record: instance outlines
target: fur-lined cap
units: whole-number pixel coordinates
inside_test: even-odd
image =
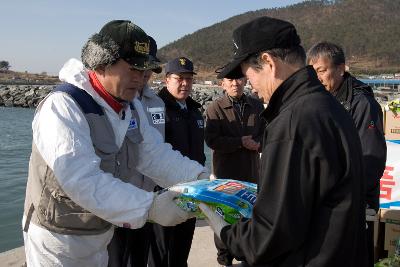
[[[151,62],[149,58],[149,40],[147,35],[141,28],[129,21],[125,20],[114,20],[103,26],[99,33],[92,35],[82,49],[82,53],[81,55],[83,64],[89,69],[94,70],[101,66],[111,65],[121,58],[127,62],[134,68],[140,70],[145,70],[157,68],[159,65],[155,62]]]

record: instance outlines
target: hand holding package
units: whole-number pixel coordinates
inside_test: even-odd
[[[152,205],[149,210],[148,220],[152,221],[159,224],[163,226],[174,226],[183,222],[184,222],[194,216],[190,213],[183,210],[177,206],[174,199],[181,194],[175,191],[169,190],[170,191],[165,191],[160,194],[155,193],[155,196]]]

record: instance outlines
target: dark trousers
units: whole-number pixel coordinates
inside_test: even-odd
[[[147,222],[143,227],[138,229],[116,228],[114,234],[113,238],[108,246],[109,260],[108,267],[125,267],[129,266],[134,267],[146,267],[148,259],[150,243],[150,240],[154,238],[152,224]]]
[[[218,236],[214,234],[214,242],[217,249],[217,260],[220,265],[232,265],[233,258],[234,258],[230,253],[223,242],[222,242]]]
[[[153,229],[155,238],[151,240],[149,260],[148,263],[148,267],[187,267],[187,261],[191,246],[196,223],[196,219],[192,218],[185,222],[176,226],[170,227],[164,227],[157,224],[153,224]]]

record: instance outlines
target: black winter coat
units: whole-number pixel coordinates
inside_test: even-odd
[[[262,114],[267,123],[264,136],[258,197],[254,207],[251,219],[243,219],[237,223],[223,228],[221,232],[221,238],[235,257],[245,261],[253,266],[285,266],[289,267],[304,266],[326,267],[349,266],[365,266],[365,200],[361,145],[351,117],[332,95],[324,89],[312,67],[308,66],[299,70],[282,83],[273,94],[267,108]]]
[[[336,93],[334,93],[336,98],[345,108],[351,115],[359,134],[361,142],[364,162],[364,169],[366,188],[366,203],[377,211],[379,208],[380,180],[385,168],[387,151],[385,139],[383,131],[383,113],[379,103],[375,100],[372,88],[352,76],[348,73],[345,73],[343,82]]]
[[[171,144],[174,150],[180,151],[183,155],[204,165],[206,158],[204,152],[204,120],[199,110],[201,105],[195,101],[190,97],[186,98],[187,111],[182,110],[180,106],[169,92],[165,86],[158,94],[160,98],[164,101],[166,110],[165,138],[165,142]]]

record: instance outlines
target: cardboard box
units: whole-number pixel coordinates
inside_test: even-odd
[[[396,241],[400,238],[400,210],[390,209],[381,209],[380,212],[380,222],[384,222],[384,244],[383,249],[387,251],[388,251],[388,256],[393,255],[395,250],[396,245]]]
[[[396,113],[390,110],[384,112],[384,128],[385,138],[388,140],[400,140],[400,112]]]
[[[397,240],[400,236],[400,225],[390,224],[385,224],[385,235],[384,250],[387,250],[388,252],[388,256],[390,256],[394,254]]]

